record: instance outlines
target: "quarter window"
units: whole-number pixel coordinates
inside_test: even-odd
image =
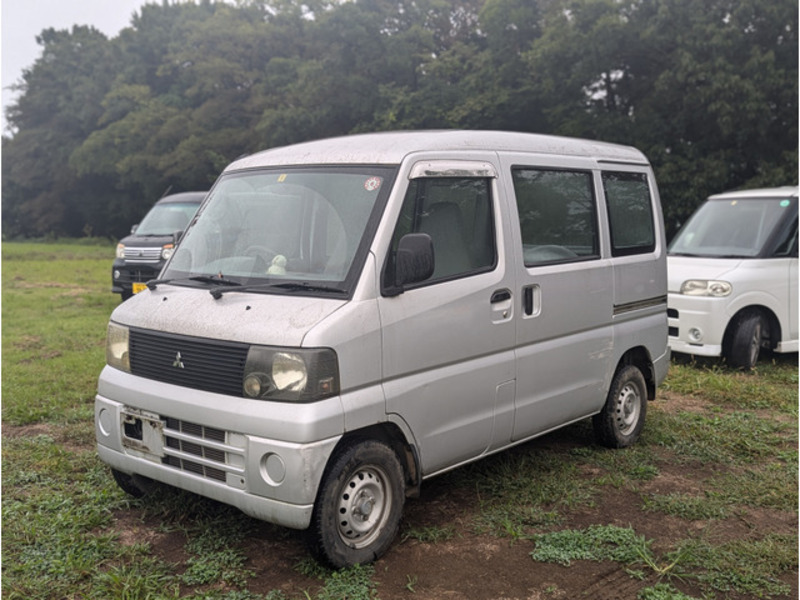
[[[622,256],[652,252],[655,248],[655,233],[651,197],[646,174],[626,172],[603,172],[602,177],[608,212],[611,240],[612,256]]]
[[[512,172],[522,237],[524,262],[527,267],[545,264],[599,258],[599,251],[595,198],[593,192],[591,173],[579,171],[551,170],[528,168],[515,168]]]

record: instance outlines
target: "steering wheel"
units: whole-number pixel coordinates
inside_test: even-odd
[[[270,248],[262,245],[250,245],[241,253],[245,256],[251,256],[257,258],[261,258],[269,265],[273,259],[278,253]]]

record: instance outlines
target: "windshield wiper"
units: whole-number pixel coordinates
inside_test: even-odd
[[[218,285],[237,286],[242,286],[238,282],[227,279],[220,275],[216,276],[199,275],[183,278],[177,278],[159,279],[148,281],[146,284],[147,288],[152,291],[156,289],[158,285],[188,281],[192,281],[204,283],[209,283]]]
[[[284,289],[291,291],[296,291],[300,290],[307,291],[332,292],[342,294],[347,294],[346,290],[337,287],[301,282],[287,282],[283,283],[274,284],[273,287]]]
[[[277,288],[282,290],[293,291],[326,292],[344,295],[348,293],[346,290],[336,287],[302,282],[287,282],[283,283],[265,283],[248,285],[244,285],[228,288],[210,290],[211,295],[217,300],[224,294],[228,292],[244,292],[261,289],[272,289]]]

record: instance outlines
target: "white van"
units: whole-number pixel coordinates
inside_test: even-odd
[[[701,205],[671,243],[668,258],[669,288],[669,344],[672,351],[707,357],[723,356],[732,367],[750,369],[755,366],[762,348],[780,352],[798,352],[798,187],[777,188],[737,191],[714,195]]]
[[[273,149],[235,162],[222,173],[160,277],[113,312],[108,330],[107,361],[96,396],[96,433],[99,452],[123,490],[141,496],[153,479],[239,507],[249,515],[291,528],[308,529],[311,550],[335,567],[372,561],[386,551],[396,534],[405,498],[416,494],[425,479],[591,416],[600,442],[613,448],[633,444],[643,428],[647,403],[668,371],[666,248],[656,183],[647,159],[635,149],[596,142],[507,132],[442,131],[368,134]]]

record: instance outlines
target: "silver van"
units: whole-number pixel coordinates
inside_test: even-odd
[[[398,529],[405,498],[418,493],[423,480],[591,416],[599,443],[615,448],[631,445],[642,431],[647,406],[668,369],[666,247],[656,182],[647,159],[634,148],[581,140],[506,132],[441,131],[368,134],[281,147],[235,161],[222,173],[158,279],[113,312],[108,328],[107,365],[100,375],[95,410],[98,453],[124,491],[142,496],[155,480],[233,505],[251,516],[291,528],[307,529],[310,550],[335,568],[374,560],[388,549]]]

